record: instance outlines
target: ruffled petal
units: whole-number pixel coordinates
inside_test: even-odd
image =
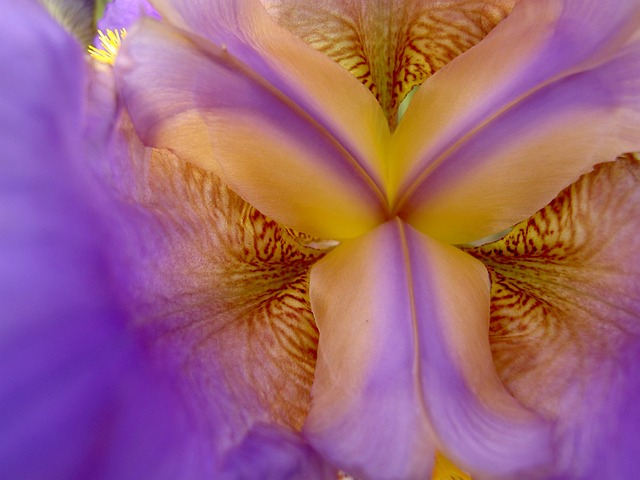
[[[503,230],[528,217],[546,204],[562,189],[598,163],[640,147],[640,12],[640,3],[634,0],[617,0],[607,4],[607,14],[603,16],[601,2],[578,0],[525,0],[482,42],[461,56],[424,84],[416,94],[394,138],[393,158],[397,161],[396,179],[400,192],[395,206],[400,216],[420,230],[449,243],[471,242]]]
[[[252,454],[254,465],[268,478],[286,478],[279,473],[300,467],[298,478],[317,478],[323,476],[326,467],[311,447],[303,445],[298,433],[308,412],[317,346],[317,333],[308,299],[308,271],[311,265],[324,255],[324,251],[306,246],[308,239],[288,231],[262,215],[230,191],[211,173],[181,161],[168,152],[143,147],[125,118],[118,158],[104,166],[99,176],[107,180],[109,188],[119,200],[119,208],[112,213],[123,234],[125,248],[118,250],[116,263],[122,267],[118,280],[124,291],[124,301],[132,312],[134,330],[145,337],[158,360],[169,371],[178,372],[174,381],[191,403],[201,427],[207,434],[199,449],[206,451],[213,466],[213,478],[241,478],[248,467],[241,460]],[[260,441],[276,443],[262,446]]]
[[[640,470],[640,438],[637,427],[640,420],[640,210],[640,162],[630,155],[617,161],[601,165],[564,191],[549,205],[518,226],[502,240],[469,251],[489,266],[492,279],[491,345],[499,375],[510,391],[524,404],[557,423],[555,434],[557,462],[552,478],[634,478]]]
[[[116,68],[125,99],[135,124],[145,142],[153,146],[169,148],[181,158],[216,172],[235,191],[254,206],[283,224],[319,237],[351,237],[366,231],[382,221],[386,209],[384,155],[389,133],[382,111],[375,100],[359,82],[337,65],[276,24],[259,3],[246,0],[234,2],[174,2],[170,8],[162,2],[155,2],[163,17],[198,35],[191,34],[151,21],[144,22],[139,32],[130,34],[120,54]]]
[[[548,428],[519,406],[503,389],[494,370],[487,336],[489,305],[489,278],[483,266],[465,253],[422,235],[398,220],[392,220],[362,237],[339,246],[312,268],[310,289],[311,303],[320,333],[320,338],[311,409],[303,430],[313,445],[339,467],[353,475],[376,478],[425,478],[431,473],[436,448],[472,474],[500,476],[536,466],[549,460]]]
[[[80,132],[84,121],[85,64],[79,45],[45,13],[38,1],[20,0],[0,3],[0,63],[4,66],[0,79],[0,312],[0,469],[3,480],[91,478],[157,479],[195,478],[202,473],[188,452],[194,431],[182,400],[163,373],[157,370],[143,343],[127,329],[127,313],[118,300],[119,285],[114,282],[109,266],[108,241],[109,226],[104,222],[103,193],[86,167],[94,160],[95,151],[86,146]]]
[[[458,55],[477,43],[500,21],[510,12],[515,0],[478,1],[474,0],[420,1],[394,0],[385,2],[330,0],[318,2],[303,0],[261,0],[269,12],[282,25],[350,71],[375,94],[391,125],[395,126],[398,108],[404,97],[415,87]]]

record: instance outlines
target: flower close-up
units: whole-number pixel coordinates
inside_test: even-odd
[[[0,308],[0,477],[11,479],[68,478],[149,479],[606,479],[633,478],[640,469],[640,152],[640,2],[633,0],[488,0],[113,0],[105,5],[87,0],[19,0],[0,6],[3,69],[0,117]]]

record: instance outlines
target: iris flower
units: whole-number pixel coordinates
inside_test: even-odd
[[[113,68],[96,69],[83,60],[78,46],[33,1],[19,0],[10,21],[7,6],[0,6],[0,34],[15,40],[2,61],[14,67],[0,77],[6,97],[1,119],[3,228],[0,243],[3,312],[8,312],[1,339],[0,454],[10,478],[67,477],[146,478],[332,478],[338,469],[362,478],[426,478],[442,454],[475,478],[630,478],[638,468],[640,405],[639,162],[631,152],[640,148],[640,5],[631,0],[609,2],[606,16],[596,1],[522,0],[512,10],[509,2],[407,2],[325,1],[311,5],[295,0],[155,0],[161,20],[145,18],[129,32]],[[508,230],[502,239],[484,245],[482,240]],[[405,112],[399,105],[415,87]]]

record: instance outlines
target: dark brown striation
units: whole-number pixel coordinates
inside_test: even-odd
[[[109,177],[109,188],[117,192],[128,215],[117,218],[131,218],[132,212],[138,215],[134,229],[126,225],[128,249],[120,262],[129,265],[123,270],[122,281],[129,284],[130,298],[125,299],[137,319],[135,328],[147,333],[162,362],[172,360],[186,389],[199,409],[225,410],[229,415],[229,424],[250,426],[255,421],[273,422],[297,429],[301,428],[309,407],[309,393],[314,373],[318,336],[308,299],[308,274],[310,266],[327,252],[303,245],[311,239],[284,228],[261,214],[222,184],[214,174],[179,160],[169,152],[142,148],[125,121],[132,159],[124,158],[103,176]],[[229,432],[219,432],[228,442],[240,441],[242,429],[234,428]]]
[[[619,401],[615,396],[623,381],[627,365],[626,351],[629,345],[637,344],[640,339],[640,166],[639,156],[628,154],[613,162],[601,164],[562,192],[555,200],[528,220],[517,225],[500,241],[466,250],[488,266],[492,282],[490,341],[497,370],[508,389],[523,403],[550,418],[561,420],[557,435],[563,435],[573,418],[583,418],[599,403]],[[561,452],[569,458],[572,452]]]
[[[268,10],[282,25],[350,71],[375,95],[383,108],[391,126],[395,126],[398,108],[405,96],[416,86],[456,57],[477,43],[512,10],[515,0],[450,0],[446,1],[420,0],[415,1],[397,0],[375,2],[332,0],[322,0],[311,2],[304,0],[261,0]]]

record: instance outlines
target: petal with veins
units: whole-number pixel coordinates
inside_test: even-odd
[[[205,6],[195,3],[187,8],[180,2],[175,2],[197,36],[153,21],[145,21],[138,32],[131,32],[120,53],[116,68],[127,106],[145,142],[154,146],[171,148],[179,157],[216,172],[230,187],[253,205],[283,224],[319,237],[334,238],[355,236],[380,223],[386,208],[384,156],[389,131],[379,105],[364,87],[346,71],[276,24],[259,3],[239,2],[214,2]],[[166,18],[185,28],[178,13],[164,10],[160,1],[157,7]],[[180,58],[180,68],[175,68],[175,58]]]
[[[467,243],[510,227],[546,204],[562,189],[597,163],[640,146],[640,40],[640,3],[634,0],[618,0],[607,7],[608,15],[602,15],[600,2],[545,0],[523,2],[478,45],[453,61],[425,83],[416,94],[393,139],[391,165],[395,167],[391,182],[400,189],[395,207],[400,216],[420,230],[449,243]]]
[[[341,468],[354,475],[403,478],[424,478],[430,474],[436,448],[473,473],[501,475],[536,466],[549,459],[548,428],[520,406],[502,387],[494,370],[487,337],[489,306],[489,278],[483,266],[465,253],[422,235],[398,220],[392,220],[362,237],[339,246],[312,268],[310,290],[311,302],[320,333],[320,339],[311,408],[303,431],[315,447]]]
[[[292,462],[306,472],[322,465],[309,448],[286,447],[300,428],[308,411],[317,345],[317,334],[308,300],[308,270],[325,252],[302,246],[296,237],[262,215],[230,191],[211,173],[179,160],[168,152],[144,148],[125,121],[120,156],[99,175],[110,180],[110,187],[121,201],[121,210],[112,212],[126,236],[118,254],[123,268],[120,281],[133,315],[133,330],[145,336],[159,360],[170,371],[177,371],[176,382],[192,402],[202,428],[210,433],[203,447],[218,466],[232,469],[248,450],[253,452],[255,462],[274,478],[282,478],[274,470],[291,464],[285,457],[293,454]],[[260,447],[258,439],[269,441],[281,436],[276,430],[285,431],[283,450],[277,445]]]
[[[510,12],[515,0],[480,1],[476,0],[418,1],[396,0],[377,2],[362,0],[325,0],[310,2],[306,0],[261,0],[269,12],[282,25],[350,71],[375,94],[392,126],[395,125],[398,106],[408,92],[458,55],[477,43],[500,21]]]
[[[558,196],[552,203],[518,226],[502,240],[469,251],[488,265],[492,278],[491,346],[499,374],[509,390],[524,404],[559,423],[555,434],[558,448],[555,478],[634,478],[640,469],[640,456],[637,425],[640,420],[640,287],[638,281],[640,270],[640,162],[630,155],[617,161],[600,165]]]

